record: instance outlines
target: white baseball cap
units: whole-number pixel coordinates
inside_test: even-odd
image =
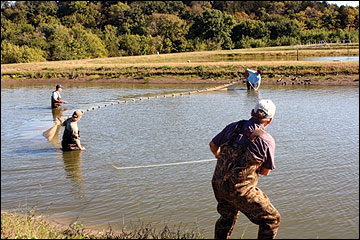
[[[261,99],[255,106],[254,111],[255,113],[259,110],[265,111],[266,115],[265,119],[269,119],[274,117],[276,109],[276,107],[272,100],[268,99]]]

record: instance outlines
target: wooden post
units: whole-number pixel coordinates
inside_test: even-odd
[[[297,61],[299,61],[299,50],[297,46]]]

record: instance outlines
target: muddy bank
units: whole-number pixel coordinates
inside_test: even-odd
[[[47,79],[40,79],[32,78],[28,79],[24,78],[19,79],[3,78],[1,80],[1,85],[10,85],[22,83],[34,84],[45,83],[61,84],[74,83],[84,83],[88,82],[101,83],[132,83],[145,84],[147,83],[156,84],[223,84],[238,81],[245,83],[244,78],[230,79],[215,79],[211,78],[207,79],[203,79],[199,77],[187,78],[170,76],[172,77],[160,77],[143,79],[135,78],[97,78],[97,79],[86,77],[70,79],[57,78]],[[359,75],[337,75],[335,76],[315,76],[311,77],[307,76],[291,76],[267,78],[262,78],[262,85],[313,85],[336,86],[359,86]]]

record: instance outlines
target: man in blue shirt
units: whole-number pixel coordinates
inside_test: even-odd
[[[249,90],[251,89],[258,90],[260,86],[261,80],[261,71],[259,70],[256,71],[249,69],[246,70],[247,80],[247,89]]]

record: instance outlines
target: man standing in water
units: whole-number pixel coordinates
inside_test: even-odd
[[[79,110],[77,110],[73,113],[72,117],[62,121],[62,126],[65,126],[62,142],[62,150],[64,151],[79,150],[85,150],[85,147],[82,147],[80,141],[80,135],[77,123],[81,118],[83,114],[83,112]]]
[[[69,102],[62,100],[61,101],[61,97],[60,93],[62,90],[63,86],[59,85],[57,85],[56,88],[56,90],[52,92],[51,101],[51,108],[60,108],[63,103],[66,104]]]
[[[245,73],[246,78],[247,76],[247,82],[246,80],[247,85],[247,89],[250,90],[252,89],[257,90],[259,89],[261,81],[261,71],[259,70],[255,71],[250,69],[247,69]]]
[[[247,216],[251,222],[259,225],[258,238],[275,238],[280,224],[280,215],[276,208],[271,204],[269,199],[266,194],[256,187],[258,180],[258,174],[266,176],[275,168],[274,159],[275,145],[275,141],[269,133],[265,132],[265,128],[271,123],[275,113],[276,107],[271,100],[260,100],[252,110],[250,119],[231,123],[225,127],[222,131],[213,138],[209,145],[212,152],[217,159],[217,163],[212,180],[212,185],[216,199],[218,203],[217,210],[221,216],[217,221],[215,225],[215,239],[225,239],[230,237],[238,216],[241,212]]]

